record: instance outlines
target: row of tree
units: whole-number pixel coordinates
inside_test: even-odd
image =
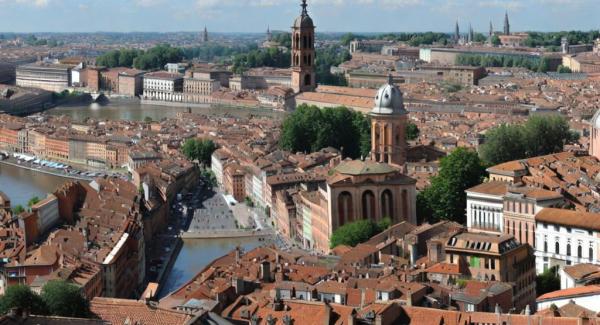
[[[43,288],[40,295],[32,291],[29,286],[20,284],[9,286],[6,290],[4,295],[0,299],[0,314],[4,315],[13,308],[17,308],[21,310],[26,310],[31,313],[37,315],[50,315],[68,317],[77,317],[84,318],[90,316],[89,303],[82,295],[79,287],[61,280],[49,281]]]
[[[362,113],[353,111],[345,107],[325,108],[321,109],[317,106],[302,104],[283,121],[280,142],[280,146],[284,149],[293,152],[314,152],[326,147],[333,147],[343,151],[344,156],[355,158],[367,155],[370,149],[370,119]]]
[[[542,72],[546,72],[550,70],[549,60],[545,57],[537,57],[535,58],[523,56],[495,54],[497,55],[470,54],[464,53],[466,54],[459,54],[456,59],[456,64],[459,65],[480,66],[485,67],[515,67],[526,68],[533,71]]]
[[[335,74],[331,72],[331,66],[338,66],[342,63],[351,59],[349,51],[345,48],[341,48],[337,46],[329,46],[317,49],[316,54],[315,70],[316,74],[317,83],[325,85],[343,86],[347,86],[347,80],[343,74]]]
[[[134,49],[130,49],[112,50],[96,58],[96,65],[112,68],[115,67],[135,67],[136,69],[145,70],[162,69],[166,63],[180,62],[184,57],[184,53],[182,49],[171,46],[167,44],[158,45],[146,51]]]
[[[257,49],[249,51],[245,53],[236,54],[233,59],[233,72],[239,74],[251,68],[267,66],[265,67],[271,67],[286,68],[290,66],[291,62],[291,55],[287,52],[281,50],[277,48],[269,48],[267,49]]]
[[[558,116],[532,116],[523,124],[504,124],[492,129],[488,130],[485,137],[485,143],[481,146],[479,151],[482,158],[487,164],[494,165],[509,161],[549,154],[562,151],[565,144],[576,141],[579,137],[578,134],[570,130],[568,123],[565,118]]]
[[[573,31],[551,32],[529,32],[527,38],[523,44],[530,47],[550,47],[559,50],[561,45],[562,38],[565,36],[570,44],[592,44],[596,39],[600,37],[600,31],[595,30],[586,32],[582,31]]]

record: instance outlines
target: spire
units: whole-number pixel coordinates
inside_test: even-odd
[[[468,40],[468,42],[473,42],[474,40],[474,31],[472,27],[471,23],[469,23]]]
[[[510,35],[510,24],[507,10],[505,13],[504,26],[504,34],[506,35]]]
[[[454,34],[455,41],[458,41],[460,38],[460,32],[458,20],[456,21],[455,30],[455,36]]]
[[[301,3],[302,11],[302,15],[304,16],[308,15],[307,8],[308,4],[307,6],[306,0],[302,0],[302,5]]]

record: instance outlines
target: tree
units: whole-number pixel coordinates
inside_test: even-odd
[[[13,214],[17,215],[23,213],[21,212],[25,212],[25,208],[21,205],[20,204],[16,205],[13,209],[12,208]]]
[[[560,278],[557,274],[558,272],[558,268],[556,266],[546,270],[541,274],[536,277],[536,294],[539,296],[549,292],[552,292],[561,289]]]
[[[501,45],[501,41],[498,35],[493,35],[491,41],[492,45],[496,46],[500,46]]]
[[[203,169],[201,173],[201,178],[204,179],[204,180],[209,187],[214,187],[218,185],[217,182],[216,177],[213,171],[209,169]]]
[[[557,69],[557,72],[560,73],[572,73],[572,70],[568,67],[561,65],[559,65]]]
[[[300,105],[293,113],[287,116],[282,125],[282,131],[279,144],[281,148],[294,152],[312,152],[320,150],[326,147],[333,147],[343,151],[344,156],[355,158],[368,154],[370,147],[370,122],[368,117],[359,112],[353,111],[345,107],[325,108],[321,109],[315,106]]]
[[[385,217],[378,222],[373,222],[375,221],[365,219],[345,224],[334,231],[330,241],[330,247],[333,248],[339,245],[355,246],[368,240],[372,237],[387,229],[393,224],[389,217]]]
[[[521,125],[504,125],[488,130],[485,138],[485,142],[480,149],[480,154],[483,160],[489,164],[499,164],[508,161],[527,158],[554,153],[562,151],[565,144],[578,141],[578,135],[570,130],[568,123],[565,118],[558,116],[531,116],[525,124]]]
[[[560,116],[531,116],[525,124],[524,129],[525,139],[527,147],[526,157],[531,157],[550,154],[562,151],[564,146],[572,137],[568,123],[566,119]]]
[[[191,160],[197,160],[201,163],[206,166],[210,166],[211,158],[213,152],[217,149],[216,145],[212,140],[208,139],[189,139],[182,145],[182,151],[187,158]]]
[[[330,247],[334,248],[339,245],[345,245],[353,247],[368,240],[377,233],[377,228],[375,223],[370,220],[361,220],[353,222],[344,225],[335,230],[332,235],[330,242]]]
[[[524,136],[523,128],[519,126],[503,124],[498,127],[488,130],[485,136],[485,143],[480,148],[479,152],[482,159],[487,163],[493,165],[525,157],[526,147]]]
[[[464,191],[469,188],[479,184],[483,181],[485,174],[485,168],[477,153],[465,148],[458,148],[449,155],[441,159],[439,175],[435,176],[431,178],[431,185],[424,190],[421,205],[426,205],[419,208],[430,212],[429,222],[434,222],[441,219],[455,221],[462,224],[465,220],[466,198]]]
[[[0,297],[0,314],[6,314],[11,308],[18,308],[22,310],[26,310],[31,313],[41,315],[46,314],[46,309],[41,298],[36,294],[26,285],[19,284],[10,286],[6,290],[4,296]]]
[[[40,201],[39,197],[35,196],[33,197],[29,200],[27,204],[29,208],[33,207],[33,206],[39,202],[40,202]]]
[[[61,280],[55,280],[47,283],[42,289],[41,298],[46,305],[50,314],[59,316],[70,317],[87,317],[90,313],[88,301],[82,295],[79,287]]]
[[[408,122],[406,126],[406,140],[413,141],[411,140],[416,140],[419,136],[420,135],[420,131],[416,124],[412,123],[413,122]]]
[[[147,115],[144,119],[144,122],[147,123],[151,123],[153,121],[152,117],[148,116]]]

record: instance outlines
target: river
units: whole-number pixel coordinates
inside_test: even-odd
[[[25,206],[31,197],[37,196],[41,199],[46,197],[47,193],[53,192],[59,186],[69,181],[68,179],[60,177],[32,171],[5,164],[0,164],[0,191],[4,192],[11,200],[12,206],[21,205]]]
[[[189,108],[181,107],[174,107],[155,105],[142,105],[139,100],[127,99],[112,99],[106,104],[97,104],[97,103],[57,107],[46,111],[47,114],[54,115],[66,115],[72,117],[74,121],[81,122],[87,118],[91,118],[103,120],[122,120],[141,121],[148,117],[156,121],[166,118],[174,118],[178,112],[184,112]],[[244,118],[252,116],[264,116],[274,118],[279,118],[283,117],[285,113],[278,111],[263,109],[224,107],[212,107],[208,105],[205,107],[193,107],[189,109],[194,113],[216,116],[230,116]]]
[[[215,259],[228,253],[238,245],[247,251],[259,246],[258,238],[241,238],[233,239],[229,238],[227,239],[185,239],[177,259],[160,290],[160,299],[175,290],[191,279],[207,265]]]

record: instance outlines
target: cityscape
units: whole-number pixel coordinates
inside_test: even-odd
[[[0,324],[227,325],[294,325],[306,324],[365,325],[410,324],[425,325],[600,324],[600,24],[592,13],[600,9],[592,0],[497,1],[427,2],[417,0],[367,1],[273,1],[145,0],[102,3],[68,0],[0,1],[0,89]]]

